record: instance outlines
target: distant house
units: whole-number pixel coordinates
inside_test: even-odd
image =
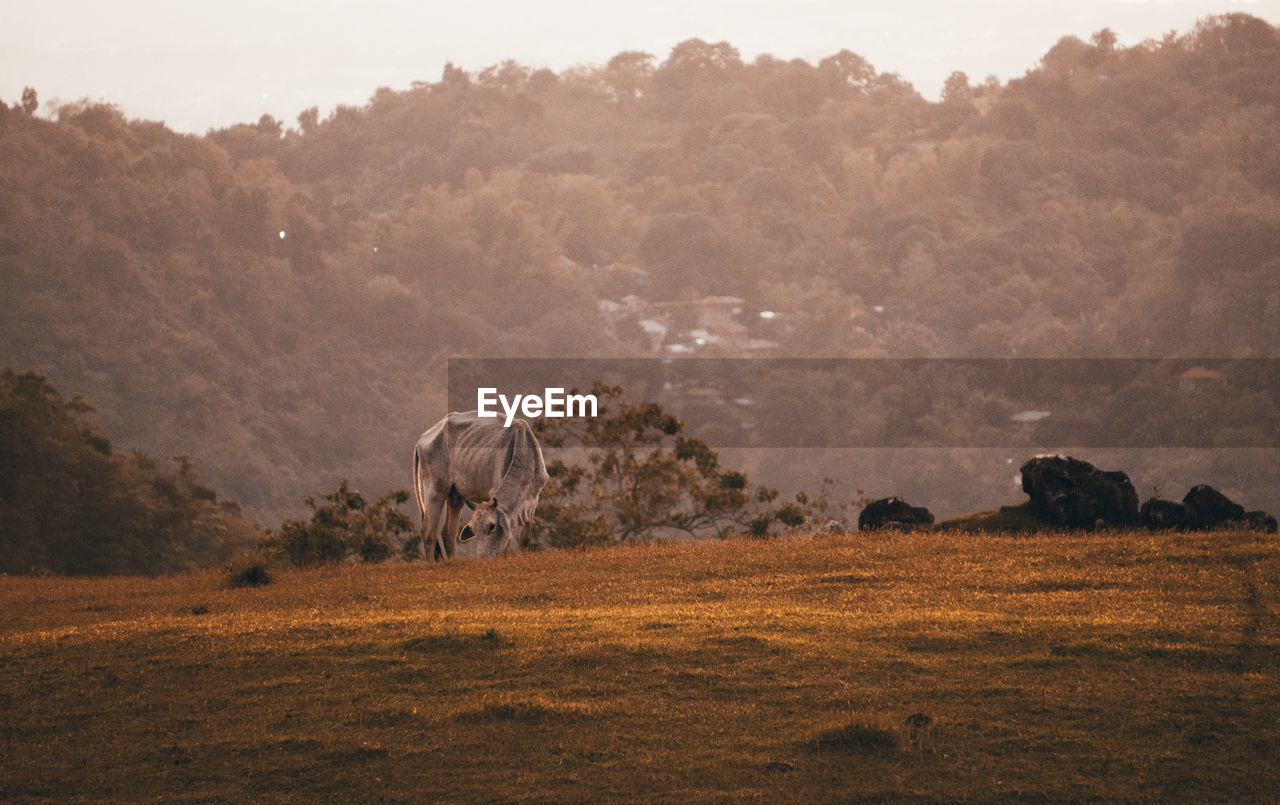
[[[661,303],[658,306],[666,310],[675,320],[682,329],[699,329],[715,331],[733,327],[736,323],[736,317],[742,313],[744,302],[743,298],[727,296],[708,296],[696,300]]]
[[[1050,416],[1052,412],[1041,410],[1027,410],[1014,414],[1010,417],[1011,421],[1018,423],[1028,424],[1037,422]]]
[[[1178,378],[1178,386],[1181,391],[1192,391],[1203,388],[1209,388],[1227,386],[1228,378],[1224,373],[1201,366],[1195,366],[1181,373]]]
[[[648,282],[648,272],[634,265],[621,263],[616,263],[605,266],[592,266],[594,277],[602,293],[610,296],[621,295],[625,306],[626,301],[625,296],[642,292]]]
[[[1045,410],[1029,409],[1021,411],[1010,416],[1010,421],[1014,423],[1015,432],[1020,433],[1028,438],[1033,437],[1036,431],[1037,424],[1050,417],[1052,412]]]
[[[597,301],[598,312],[612,325],[627,320],[634,322],[647,338],[651,350],[676,355],[693,354],[711,347],[717,355],[752,354],[766,353],[778,349],[779,343],[772,339],[755,337],[741,320],[746,305],[742,298],[727,296],[708,296],[697,299],[667,302],[650,302],[637,295],[627,294],[618,301],[603,299]],[[759,315],[768,324],[776,324],[783,314],[766,311]]]
[[[634,294],[629,294],[622,297],[621,302],[624,309],[629,313],[640,314],[647,310],[649,303],[644,299]]]
[[[660,349],[668,331],[668,327],[662,322],[652,319],[642,319],[637,323],[649,339],[652,350],[656,351]]]

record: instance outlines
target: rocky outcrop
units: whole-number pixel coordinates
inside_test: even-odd
[[[1182,501],[1189,513],[1188,528],[1203,529],[1243,519],[1245,514],[1245,508],[1209,485],[1201,484],[1189,490]]]
[[[1140,518],[1142,525],[1153,530],[1183,529],[1190,530],[1204,530],[1216,528],[1245,528],[1270,533],[1277,533],[1277,520],[1264,511],[1245,511],[1244,507],[1210,486],[1201,484],[1190,489],[1181,503],[1153,498],[1142,505]]]
[[[1242,518],[1242,522],[1245,527],[1260,531],[1266,533],[1277,533],[1277,519],[1273,516],[1264,511],[1259,510],[1246,512]]]
[[[1103,471],[1084,461],[1062,456],[1038,456],[1021,467],[1022,487],[1031,499],[1032,507],[1040,517],[1058,526],[1089,529],[1101,526],[1123,526],[1137,524],[1139,517],[1137,494],[1127,475],[1119,471]]]
[[[1144,527],[1154,530],[1165,530],[1186,528],[1190,519],[1190,513],[1186,506],[1177,502],[1153,498],[1143,503],[1140,512],[1140,521]]]
[[[859,531],[869,531],[885,529],[894,530],[910,530],[933,525],[934,517],[927,508],[911,506],[897,496],[873,501],[862,509],[858,518]]]

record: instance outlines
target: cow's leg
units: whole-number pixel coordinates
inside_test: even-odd
[[[420,546],[420,553],[423,558],[438,559],[441,550],[440,541],[440,529],[447,495],[439,490],[433,485],[429,485],[424,492],[424,503],[425,511]]]
[[[441,535],[445,549],[451,558],[456,552],[459,519],[464,500],[452,490],[446,500],[444,510],[444,522]]]

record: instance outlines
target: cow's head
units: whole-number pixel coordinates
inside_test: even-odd
[[[471,519],[463,528],[459,536],[459,542],[466,542],[479,536],[489,554],[501,552],[511,533],[510,521],[507,514],[498,506],[497,499],[478,504],[473,511]]]

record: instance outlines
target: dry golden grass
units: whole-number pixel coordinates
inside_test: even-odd
[[[1014,799],[1273,800],[1280,789],[1280,624],[1277,620],[1280,540],[1255,533],[1047,535],[1020,538],[950,532],[627,547],[457,564],[358,566],[279,572],[269,587],[226,589],[218,573],[159,579],[0,579],[0,799],[146,801],[796,801]],[[915,712],[933,719],[926,727],[904,723]]]

